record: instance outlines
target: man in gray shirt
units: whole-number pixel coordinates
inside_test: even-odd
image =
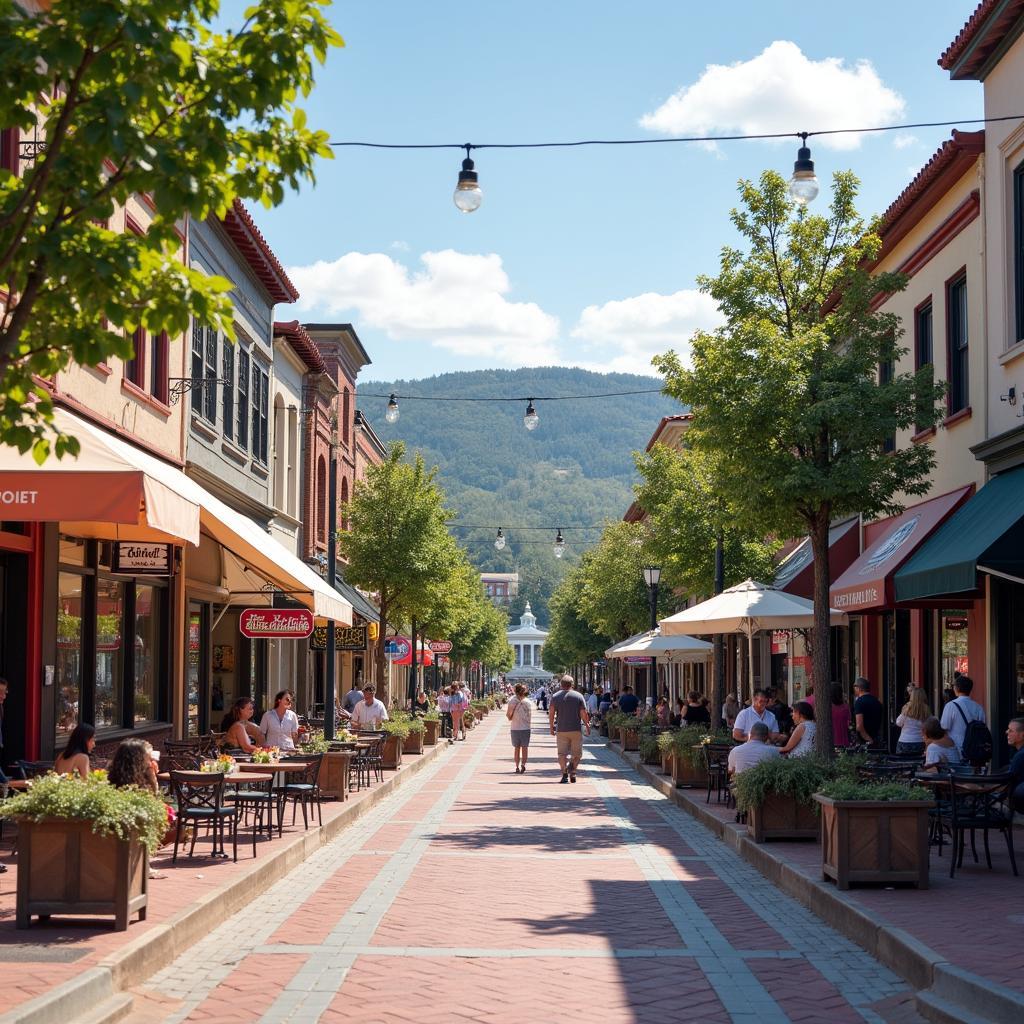
[[[561,783],[576,782],[576,767],[582,759],[582,726],[590,734],[589,715],[583,695],[573,689],[573,678],[565,674],[561,679],[561,690],[551,698],[549,713],[550,733],[557,736],[557,754],[562,773]]]

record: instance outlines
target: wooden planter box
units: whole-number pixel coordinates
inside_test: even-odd
[[[842,801],[815,794],[821,809],[822,874],[825,879],[833,879],[841,890],[849,889],[852,883],[913,883],[918,889],[927,889],[929,882],[928,812],[935,805],[930,801]]]
[[[480,708],[471,709],[477,721],[482,721],[485,714],[485,710]]]
[[[383,747],[382,758],[382,767],[388,769],[398,769],[401,763],[404,741],[400,738],[394,735],[388,735]]]
[[[402,754],[422,754],[424,746],[424,732],[413,732],[403,741]]]
[[[651,765],[660,765],[661,761],[661,755],[659,750],[655,750],[653,754],[642,758],[644,764]]]
[[[705,788],[707,784],[707,769],[702,759],[695,768],[689,762],[677,754],[673,754],[671,772],[673,784],[678,788],[690,787],[695,788]]]
[[[673,769],[674,752],[670,751],[661,753],[661,768],[660,770],[662,775],[672,775]]]
[[[748,832],[758,844],[771,839],[804,839],[817,840],[819,836],[819,821],[813,804],[799,803],[792,795],[771,793],[767,795],[763,803],[748,811],[747,822]]]
[[[318,782],[321,792],[323,798],[343,800],[347,798],[349,770],[353,755],[353,751],[329,751],[324,754],[319,771]]]
[[[423,741],[425,745],[436,745],[438,741],[440,733],[440,721],[436,720],[424,720],[425,729],[423,736]]]
[[[639,731],[635,729],[621,729],[622,745],[624,751],[637,751],[639,748]]]
[[[609,729],[606,721],[602,721],[599,728],[599,734],[603,737],[610,739]]]
[[[22,819],[18,823],[16,929],[28,929],[34,915],[45,921],[53,914],[113,916],[115,930],[126,931],[131,917],[138,912],[140,921],[146,919],[148,896],[148,850],[137,840],[121,840],[113,836],[99,836],[92,832],[90,822],[61,819],[48,819],[38,822]]]

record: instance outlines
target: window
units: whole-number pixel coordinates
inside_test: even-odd
[[[347,516],[347,506],[349,499],[349,490],[347,478],[343,477],[341,484],[340,501],[342,517],[340,523],[341,529],[345,531],[349,530],[349,522]]]
[[[124,378],[141,389],[144,385],[144,377],[146,333],[141,327],[136,329],[132,337],[133,357],[124,363]]]
[[[83,586],[85,578],[79,574],[61,572],[58,578],[57,643],[55,673],[56,681],[56,733],[58,737],[67,736],[79,724],[82,690],[83,648],[82,622],[83,608]]]
[[[248,353],[244,350],[240,350],[238,354],[237,397],[237,429],[236,442],[242,449],[248,449],[248,424],[249,404],[248,400],[249,388],[249,367],[250,361]]]
[[[234,346],[225,340],[222,352],[222,379],[226,382],[223,386],[222,409],[223,435],[230,440],[234,438],[235,423],[234,418],[234,389],[235,385],[234,370]]]
[[[139,585],[135,589],[134,671],[133,676],[133,713],[135,722],[153,721],[159,717],[157,703],[158,687],[157,683],[162,652],[161,647],[162,618],[160,614],[160,598],[163,592],[152,585]]]
[[[1015,285],[1016,329],[1016,340],[1024,340],[1024,162],[1014,170],[1013,181],[1014,254],[1013,258]]]
[[[949,371],[948,410],[951,416],[969,407],[968,348],[967,300],[967,280],[965,274],[947,285],[947,331]]]
[[[281,394],[276,394],[274,403],[273,489],[274,505],[279,510],[284,511],[286,506],[286,474],[287,460],[286,437],[286,424],[284,402]]]
[[[929,380],[934,380],[933,327],[933,310],[932,305],[930,301],[915,310],[914,329],[915,359],[915,368],[918,372],[926,368],[929,372]],[[915,425],[918,432],[929,428],[932,424],[929,411],[924,408],[922,403],[921,412]]]
[[[192,331],[192,343],[191,376],[193,384],[203,378],[204,364],[204,329],[197,320],[193,320]],[[191,408],[194,413],[202,415],[204,407],[203,398],[203,391],[201,387],[193,386],[190,391],[191,399]]]
[[[327,509],[326,466],[324,458],[320,456],[317,466],[316,503],[316,533],[318,540],[322,543],[326,543],[326,513]]]
[[[169,399],[168,362],[169,350],[169,339],[166,332],[162,332],[150,338],[149,351],[149,393],[156,399],[166,405]]]
[[[99,578],[96,582],[96,609],[95,624],[96,646],[96,663],[94,709],[93,724],[98,728],[120,725],[121,713],[121,689],[123,654],[123,641],[122,628],[124,608],[124,584],[114,580]]]
[[[894,365],[892,360],[888,360],[880,363],[878,375],[879,386],[884,386],[892,382],[894,375]],[[884,439],[882,447],[883,451],[887,453],[894,452],[896,448],[896,438],[894,434]]]
[[[218,336],[216,331],[211,328],[207,328],[205,349],[204,380],[202,388],[204,400],[204,416],[211,423],[216,423],[217,405],[218,354]]]
[[[251,439],[251,452],[254,459],[263,465],[268,465],[268,442],[269,424],[268,420],[269,376],[254,360],[252,366],[250,399],[252,408]]]
[[[0,131],[0,167],[16,176],[19,174],[20,140],[19,128],[5,128]]]

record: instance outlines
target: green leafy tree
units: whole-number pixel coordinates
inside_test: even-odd
[[[130,359],[135,328],[180,335],[193,317],[234,337],[227,281],[191,270],[180,261],[179,222],[225,214],[236,197],[271,205],[281,202],[285,189],[313,179],[314,160],[331,155],[326,134],[307,128],[305,114],[295,101],[313,87],[313,66],[342,41],[322,16],[325,0],[254,0],[237,29],[213,30],[219,0],[70,0],[29,6],[14,0],[0,0],[0,125],[19,127],[23,138],[44,140],[39,152],[25,161],[20,177],[0,170],[0,409],[0,441],[31,452],[38,461],[78,449],[74,438],[49,436],[53,404],[33,377],[48,378],[72,362],[93,367],[113,355]],[[117,207],[140,194],[150,200],[155,214],[145,234],[115,233],[104,226]]]
[[[368,469],[366,478],[355,485],[352,499],[344,506],[343,518],[349,527],[339,534],[339,552],[347,562],[345,577],[352,584],[377,595],[381,636],[386,638],[389,625],[410,621],[414,614],[425,611],[423,594],[439,580],[448,578],[453,566],[453,545],[446,527],[452,516],[445,506],[444,495],[435,482],[435,471],[428,471],[418,452],[411,463],[404,462],[405,445],[398,441],[390,446],[386,460]],[[376,676],[386,686],[384,644],[377,645]]]
[[[898,512],[903,496],[926,494],[934,456],[929,445],[914,445],[888,452],[886,441],[902,429],[938,420],[941,391],[928,366],[916,374],[879,375],[880,366],[894,366],[902,351],[900,319],[873,309],[873,298],[905,288],[905,277],[890,272],[872,276],[868,267],[882,244],[876,230],[861,219],[855,208],[858,181],[850,172],[835,175],[828,212],[819,215],[793,207],[783,177],[766,171],[758,184],[741,182],[741,205],[731,216],[743,247],[723,249],[718,276],[699,279],[701,288],[717,299],[725,321],[719,330],[694,335],[690,369],[672,351],[654,361],[666,378],[666,391],[691,407],[695,418],[687,440],[720,465],[719,485],[738,518],[772,536],[809,535],[814,555],[813,681],[820,687],[829,680],[829,523],[834,517],[858,513],[871,517]],[[826,714],[817,729],[818,751],[832,755],[831,722]]]
[[[584,584],[583,566],[576,566],[571,568],[552,596],[550,604],[550,629],[542,650],[543,667],[549,671],[566,670],[571,665],[589,662],[601,658],[610,643],[610,638],[595,630],[581,615],[578,608],[578,600]]]

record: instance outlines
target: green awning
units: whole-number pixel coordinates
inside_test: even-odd
[[[983,571],[1024,581],[1024,467],[995,476],[931,535],[893,576],[896,602],[903,602],[968,592],[978,589],[977,572]]]

